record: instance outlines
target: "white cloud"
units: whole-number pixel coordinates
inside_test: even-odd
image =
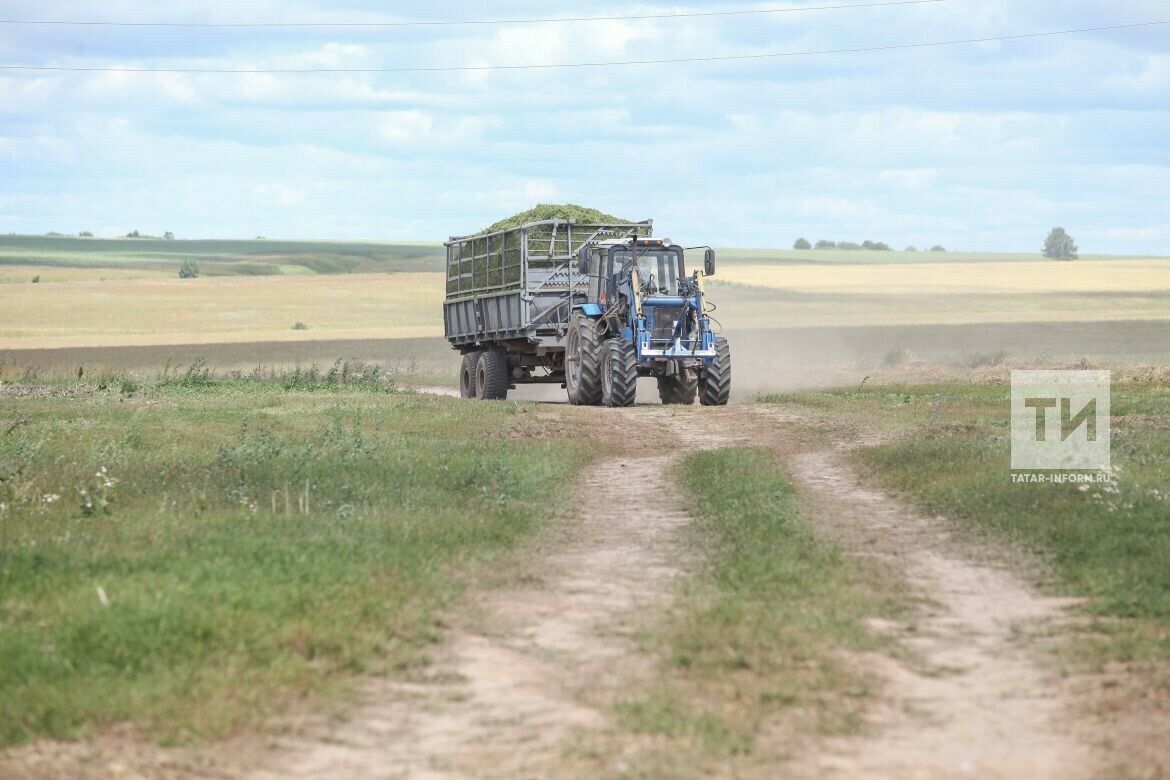
[[[1170,56],[1162,53],[1144,57],[1140,68],[1107,76],[1102,82],[1106,88],[1119,90],[1135,95],[1159,95],[1170,102]]]
[[[255,187],[252,192],[256,198],[272,205],[283,207],[294,207],[302,205],[305,201],[306,193],[304,189],[280,184],[266,184]]]
[[[500,127],[503,123],[498,118],[481,116],[439,116],[424,110],[383,111],[379,115],[379,133],[382,140],[392,145],[403,146],[428,143],[444,145],[479,141],[487,129]]]
[[[877,178],[880,183],[905,189],[921,189],[929,186],[938,181],[941,171],[937,169],[890,169],[880,171]]]
[[[527,181],[524,186],[523,195],[525,200],[533,203],[550,202],[555,202],[559,197],[559,189],[553,184],[546,181]]]

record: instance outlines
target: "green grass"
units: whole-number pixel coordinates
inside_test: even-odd
[[[358,373],[343,387],[327,374],[289,376],[281,382],[222,381],[196,369],[150,382],[110,382],[105,390],[83,385],[4,385],[0,416],[0,746],[40,737],[74,738],[108,724],[131,721],[165,742],[219,737],[302,696],[337,691],[356,673],[403,672],[421,663],[441,632],[441,615],[468,581],[536,528],[592,449],[574,440],[544,441],[524,404],[470,404],[393,390],[385,381]]]
[[[733,448],[693,453],[683,462],[679,482],[689,489],[698,521],[693,530],[693,542],[708,559],[703,572],[687,587],[665,625],[653,640],[662,649],[662,669],[640,694],[617,703],[617,713],[626,730],[665,737],[676,743],[670,752],[689,757],[667,765],[697,770],[709,759],[777,749],[775,744],[759,745],[759,734],[780,720],[787,731],[839,734],[857,730],[870,682],[848,664],[841,651],[874,649],[877,642],[863,626],[865,616],[891,613],[897,608],[886,585],[878,584],[874,573],[843,557],[831,543],[816,538],[802,516],[798,498],[768,450]],[[649,765],[661,767],[659,755]]]
[[[801,405],[861,428],[873,427],[875,421],[890,438],[887,443],[858,450],[852,458],[869,478],[910,498],[928,512],[944,514],[969,533],[1005,540],[1049,562],[1060,592],[1089,599],[1084,606],[1112,635],[1092,645],[1097,660],[1146,660],[1170,658],[1170,386],[1158,372],[1116,375],[1112,393],[1113,463],[1119,469],[1110,483],[1086,488],[1072,484],[1015,483],[1011,482],[1009,434],[1009,388],[1005,383],[874,387],[849,391],[770,396],[761,400]]]
[[[369,242],[288,241],[278,240],[199,240],[111,239],[32,236],[0,236],[0,265],[88,268],[126,268],[145,267],[176,271],[184,260],[193,260],[199,264],[201,275],[293,275],[380,272],[442,271],[445,253],[440,244],[400,244]]]

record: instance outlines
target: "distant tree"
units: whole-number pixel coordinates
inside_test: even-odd
[[[807,250],[812,248],[812,246],[808,240],[802,237],[796,240],[793,246],[794,249],[799,250]]]
[[[821,239],[817,242],[814,248],[820,250],[825,249],[833,249],[837,248],[837,244],[835,242]]]
[[[1044,256],[1060,261],[1069,261],[1078,259],[1078,248],[1073,239],[1062,227],[1056,227],[1051,230],[1044,243],[1043,252]]]
[[[174,240],[174,234],[170,231],[166,231],[163,236],[164,240]]]
[[[48,237],[64,237],[65,234],[55,231],[50,231],[45,234],[47,238]]]
[[[140,236],[139,231],[134,230],[126,234],[125,238],[139,238]]]
[[[862,242],[862,248],[866,250],[871,250],[876,247],[875,242],[867,239]]]
[[[197,263],[192,260],[186,260],[181,264],[179,271],[179,278],[183,279],[196,278],[199,276],[199,268]]]
[[[34,275],[31,280],[32,285],[33,284],[38,284],[40,281],[40,275]]]
[[[918,251],[916,247],[912,245],[908,245],[903,251],[908,253],[912,252],[916,252]]]
[[[932,252],[945,252],[947,251],[943,246],[939,245],[935,245],[929,250]]]
[[[889,245],[884,242],[876,242],[869,240],[865,240],[862,244],[862,249],[877,251],[889,251],[890,249]]]
[[[301,331],[308,330],[308,326],[304,323],[299,321],[293,325],[292,329],[294,330]]]
[[[84,238],[93,238],[93,233],[89,231],[82,231],[77,235]]]
[[[836,248],[843,250],[858,250],[862,249],[862,246],[853,242],[843,241],[837,243]]]
[[[265,240],[266,238],[265,236],[261,235],[257,235],[255,240]]]

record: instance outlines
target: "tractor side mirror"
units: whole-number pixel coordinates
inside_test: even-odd
[[[579,250],[578,263],[578,273],[582,275],[588,275],[589,271],[589,251],[587,247],[583,247]]]
[[[705,249],[704,260],[704,274],[707,276],[713,276],[715,272],[715,251],[711,248]]]

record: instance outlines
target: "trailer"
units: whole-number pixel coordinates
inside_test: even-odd
[[[444,319],[446,339],[463,357],[460,373],[461,396],[486,400],[506,398],[508,390],[520,384],[553,383],[564,385],[573,404],[632,405],[636,376],[658,376],[661,400],[668,403],[692,403],[697,395],[704,404],[726,404],[730,386],[730,352],[725,340],[713,334],[704,306],[701,277],[714,273],[714,251],[703,246],[703,270],[686,275],[685,250],[666,239],[653,238],[653,222],[588,224],[553,218],[487,234],[455,237],[446,242],[446,293]],[[604,354],[620,348],[628,359],[615,376]],[[617,376],[620,392],[606,394],[606,379]]]

